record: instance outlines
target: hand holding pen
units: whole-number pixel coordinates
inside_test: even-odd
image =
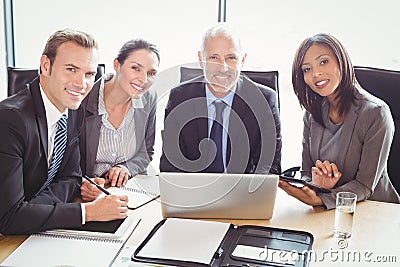
[[[90,184],[95,186],[95,189],[87,183],[82,183],[81,190],[81,196],[84,201],[92,201],[96,199],[101,193],[102,192],[106,194],[106,195],[110,195],[110,192],[105,189],[104,190],[103,184],[104,186],[105,180],[102,178],[97,178],[91,179],[86,175],[84,175],[83,178],[90,183]]]
[[[87,182],[82,183],[81,190],[81,194],[82,198],[85,202],[85,221],[105,221],[117,219],[121,219],[126,218],[128,210],[128,195],[120,195],[110,194],[110,192],[102,187],[105,181],[103,178],[97,178],[91,179],[85,175],[83,177]],[[108,196],[106,197],[97,198],[103,192]]]

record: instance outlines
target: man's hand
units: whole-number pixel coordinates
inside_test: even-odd
[[[124,195],[110,195],[94,200],[93,202],[85,203],[86,215],[86,222],[93,221],[108,221],[118,219],[123,219],[127,217],[128,208],[127,206],[128,200],[128,196]]]

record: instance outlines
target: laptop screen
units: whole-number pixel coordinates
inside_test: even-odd
[[[238,174],[216,173],[160,173],[159,178],[163,217],[204,218],[245,219],[268,219],[272,217],[279,177],[277,175],[257,174]]]

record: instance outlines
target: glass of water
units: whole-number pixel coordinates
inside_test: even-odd
[[[357,195],[353,193],[349,192],[340,192],[336,194],[336,204],[335,217],[334,232],[334,236],[340,238],[350,238],[352,231],[353,220],[353,216],[355,211],[357,199]]]

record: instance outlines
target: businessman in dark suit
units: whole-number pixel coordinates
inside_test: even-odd
[[[93,190],[90,186],[82,184],[78,143],[78,137],[83,118],[79,107],[83,99],[92,88],[97,67],[98,53],[97,42],[89,35],[79,31],[67,29],[55,32],[48,40],[40,61],[40,74],[20,92],[0,102],[0,195],[0,234],[25,234],[57,228],[77,227],[88,221],[102,221],[126,217],[126,199],[113,196],[86,203],[74,203],[74,199],[81,196],[81,187],[88,191]],[[64,129],[64,134],[58,134],[59,129]]]
[[[198,54],[200,64],[205,75],[181,84],[171,90],[165,112],[164,129],[162,133],[163,143],[163,153],[160,160],[160,172],[212,172],[243,173],[270,173],[279,174],[281,170],[280,162],[281,158],[281,143],[280,122],[276,92],[270,88],[253,82],[248,78],[239,74],[246,57],[241,47],[240,40],[232,29],[227,24],[221,23],[208,30],[204,36],[201,50]]]

